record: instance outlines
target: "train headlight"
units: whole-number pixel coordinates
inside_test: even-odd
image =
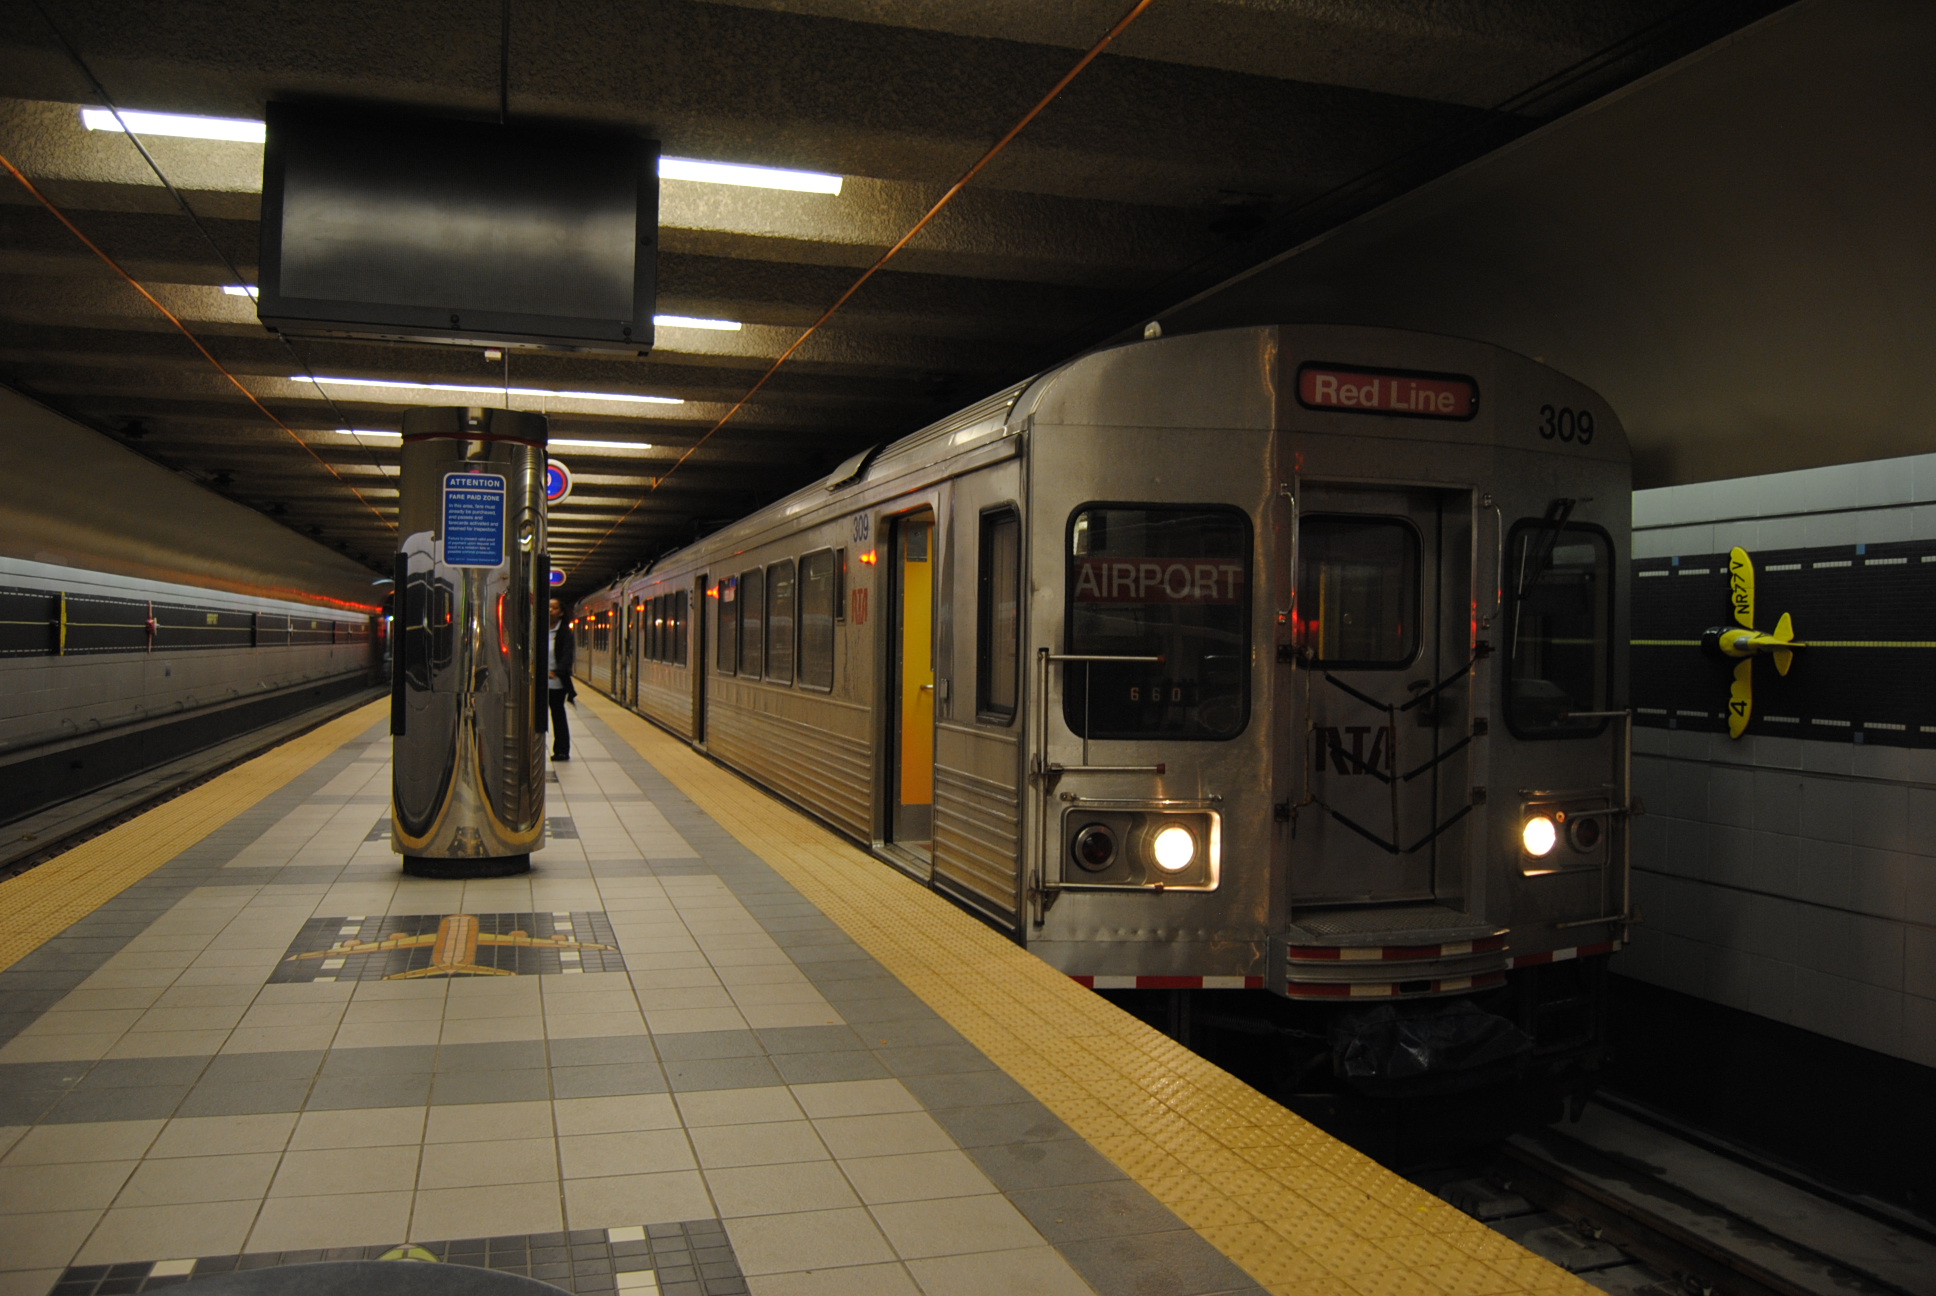
[[[1116,860],[1117,848],[1115,836],[1108,827],[1100,824],[1091,824],[1080,831],[1074,840],[1072,848],[1075,859],[1080,866],[1089,871],[1100,871],[1109,867]]]
[[[1553,819],[1544,815],[1535,815],[1526,819],[1522,826],[1522,845],[1527,854],[1536,857],[1544,857],[1554,850],[1558,840],[1558,831]]]
[[[1170,873],[1180,872],[1190,867],[1195,861],[1198,848],[1195,836],[1185,827],[1173,824],[1160,829],[1154,836],[1151,843],[1152,857],[1159,868]]]

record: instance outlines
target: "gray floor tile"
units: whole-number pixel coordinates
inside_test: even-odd
[[[931,1016],[927,1018],[914,1018],[870,1024],[868,1035],[870,1043],[877,1047],[899,1048],[938,1045],[962,1045],[965,1041],[954,1028],[940,1018]]]
[[[433,1069],[440,1072],[471,1071],[541,1068],[547,1065],[548,1057],[545,1040],[521,1040],[485,1043],[447,1044],[440,1047]]]
[[[781,1080],[772,1063],[764,1057],[731,1057],[669,1061],[664,1064],[669,1086],[675,1091],[729,1089],[765,1087],[780,1084]]]
[[[1178,1218],[1140,1186],[1124,1177],[1100,1182],[1059,1184],[1055,1186],[1008,1192],[1008,1198],[1051,1243],[1126,1235],[1152,1234],[1176,1228]]]
[[[697,1059],[760,1057],[765,1052],[755,1032],[748,1030],[728,1030],[723,1031],[681,1033],[654,1037],[654,1044],[661,1058],[667,1062]]]
[[[642,1036],[618,1036],[552,1040],[549,1049],[550,1064],[554,1067],[571,1067],[608,1064],[643,1064],[657,1062],[650,1040]]]
[[[617,1063],[598,1065],[554,1067],[551,1072],[552,1091],[555,1098],[602,1097],[666,1092],[669,1086],[663,1070],[657,1063]]]
[[[515,1070],[439,1073],[435,1075],[430,1100],[433,1105],[442,1105],[545,1100],[551,1096],[550,1073],[543,1069],[520,1069]]]
[[[780,1075],[788,1084],[799,1084],[888,1078],[891,1072],[869,1051],[853,1050],[824,1053],[781,1054],[770,1059]]]
[[[80,1088],[69,1090],[41,1119],[49,1123],[71,1123],[162,1119],[172,1115],[189,1093],[189,1085],[141,1086],[92,1089]]]
[[[1255,1284],[1242,1270],[1193,1231],[1179,1228],[1159,1233],[1068,1242],[1057,1248],[1093,1287],[1112,1296],[1195,1296],[1255,1288]]]
[[[368,1076],[341,1075],[320,1079],[316,1082],[306,1105],[313,1109],[350,1109],[428,1105],[433,1076],[427,1073]]]
[[[1023,1142],[1074,1138],[1068,1127],[1033,1100],[1021,1103],[934,1110],[933,1114],[964,1148]]]
[[[200,1081],[205,1084],[241,1083],[313,1077],[323,1064],[326,1055],[323,1049],[278,1052],[240,1053],[217,1056],[211,1061]]]
[[[51,1089],[62,1090],[80,1082],[91,1069],[99,1064],[86,1061],[57,1061],[41,1063],[17,1063],[0,1065],[0,1094],[16,1089],[27,1090]]]
[[[1119,1168],[1087,1144],[1074,1137],[1041,1141],[974,1146],[964,1149],[998,1188],[1010,1192],[1093,1183],[1130,1182]],[[939,1120],[946,1114],[933,1113]]]
[[[28,1125],[40,1120],[49,1109],[70,1091],[66,1089],[48,1090],[18,1090],[0,1086],[0,1125]]]
[[[847,1026],[808,1026],[804,1027],[768,1028],[755,1031],[758,1040],[769,1055],[800,1053],[815,1053],[866,1048],[870,1044]]]
[[[433,1070],[438,1057],[437,1046],[433,1044],[356,1048],[340,1048],[331,1051],[322,1069],[322,1075],[326,1077],[343,1074],[358,1075],[375,1075],[417,1073]]]
[[[904,1084],[930,1109],[1035,1102],[1029,1092],[1005,1073],[997,1070],[904,1077]]]
[[[875,1048],[875,1056],[897,1076],[913,1076],[939,1074],[953,1074],[995,1070],[994,1065],[978,1050],[966,1043],[920,1045],[903,1048]]]
[[[231,1083],[211,1083],[205,1080],[194,1087],[176,1113],[178,1117],[248,1115],[301,1110],[310,1093],[311,1081],[305,1078]]]
[[[194,1083],[208,1067],[212,1059],[206,1056],[107,1059],[95,1064],[78,1087],[85,1089],[162,1085],[188,1085]]]
[[[823,993],[842,1019],[850,1024],[863,1027],[868,1024],[930,1018],[933,1014],[927,1006],[911,996],[856,1000],[839,998],[822,988]]]

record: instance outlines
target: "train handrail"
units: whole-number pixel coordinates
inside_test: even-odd
[[[1081,764],[1069,765],[1049,761],[1049,676],[1051,663],[1102,663],[1163,664],[1167,656],[1159,654],[1056,653],[1044,645],[1037,650],[1038,746],[1030,761],[1030,782],[1039,787],[1044,802],[1039,815],[1038,858],[1029,901],[1036,926],[1045,921],[1045,897],[1052,891],[1060,889],[1061,883],[1048,880],[1047,869],[1050,818],[1046,800],[1056,781],[1064,774],[1126,774],[1137,773],[1163,775],[1167,765],[1128,766],[1090,764],[1090,674],[1085,671]]]
[[[1633,794],[1633,756],[1635,713],[1632,708],[1609,710],[1565,713],[1561,719],[1622,719],[1623,725],[1622,760],[1619,813],[1627,821],[1622,835],[1621,911],[1617,918],[1623,925],[1631,922],[1632,912],[1631,896],[1633,819],[1641,810]],[[1609,919],[1591,919],[1574,925],[1588,925]]]

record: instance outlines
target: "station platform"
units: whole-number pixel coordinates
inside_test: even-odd
[[[574,760],[552,767],[550,840],[527,876],[460,883],[403,877],[388,842],[389,742],[382,705],[351,713],[200,786],[0,887],[0,1296],[94,1296],[151,1290],[246,1266],[396,1255],[513,1270],[577,1293],[793,1296],[1297,1293],[1301,1296],[1468,1296],[1591,1291],[1584,1283],[1345,1147],[1045,965],[966,914],[608,701],[586,694],[575,711]]]

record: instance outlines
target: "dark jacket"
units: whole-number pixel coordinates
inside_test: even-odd
[[[567,698],[575,698],[576,692],[572,673],[575,660],[575,635],[569,619],[564,619],[555,629],[553,637],[555,668]]]

